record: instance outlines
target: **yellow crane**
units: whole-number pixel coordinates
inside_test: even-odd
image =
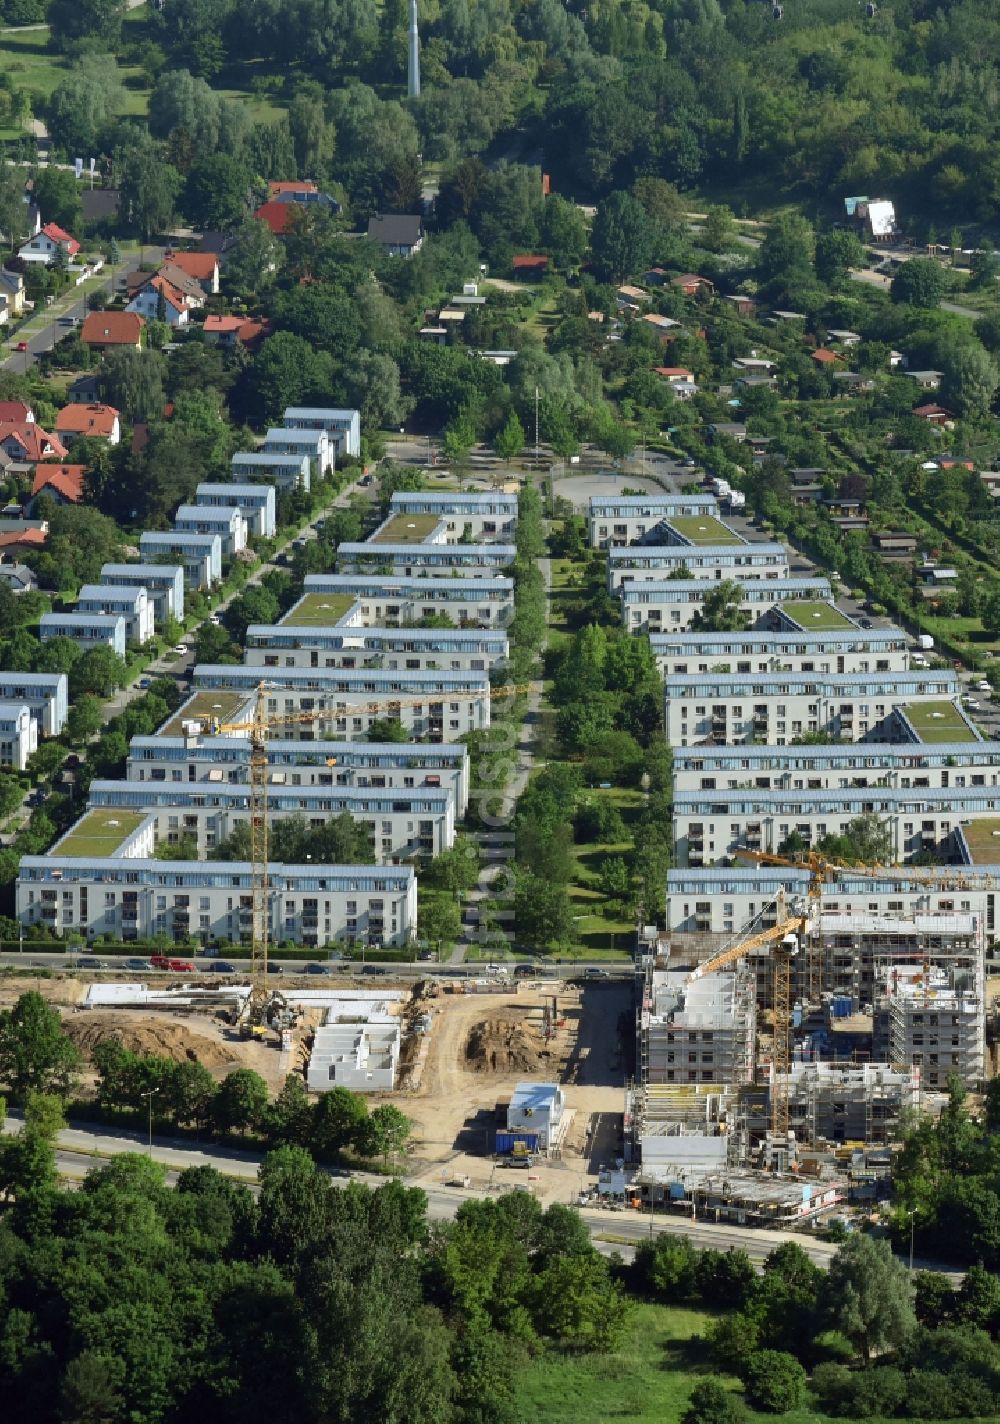
[[[265,711],[268,694],[280,689],[282,685],[263,681],[256,687],[252,717],[248,721],[230,722],[209,719],[207,725],[209,732],[227,735],[247,735],[249,739],[249,771],[252,911],[251,918],[251,991],[243,1009],[243,1018],[252,1025],[261,1023],[268,1000],[269,883],[268,739],[273,728],[295,725],[313,725],[343,715],[343,709],[326,709],[270,715]],[[362,704],[352,704],[351,713],[357,714],[419,706],[440,701],[474,700],[484,696],[484,690],[435,692],[416,697],[398,697],[375,699]],[[531,684],[510,684],[488,689],[490,700],[520,695],[531,690]]]
[[[740,962],[758,949],[771,945],[773,1018],[773,1080],[771,1096],[771,1131],[777,1143],[787,1142],[789,1118],[788,1087],[790,1069],[791,989],[791,963],[799,948],[799,937],[807,935],[811,908],[807,900],[797,903],[789,914],[782,890],[777,897],[778,921],[775,925],[722,950],[695,968],[689,976],[689,983]]]

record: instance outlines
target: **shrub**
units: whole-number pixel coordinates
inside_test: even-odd
[[[803,1399],[806,1381],[805,1371],[795,1357],[783,1351],[758,1350],[749,1357],[744,1373],[748,1399],[752,1406],[771,1413],[785,1413],[798,1407]]]
[[[682,1424],[742,1424],[746,1416],[745,1405],[740,1397],[729,1392],[715,1379],[706,1379],[695,1386],[690,1397],[689,1407],[682,1417]]]

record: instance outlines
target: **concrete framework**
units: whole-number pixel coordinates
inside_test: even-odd
[[[910,670],[910,657],[907,638],[901,629],[834,629],[821,633],[770,632],[758,628],[746,633],[658,633],[650,635],[650,643],[661,676],[724,673],[738,675],[784,671],[807,673],[861,673]]]
[[[620,590],[623,624],[628,631],[653,633],[688,630],[706,598],[719,586],[716,579],[683,580],[643,581],[624,584]],[[830,599],[831,593],[829,582],[825,578],[750,579],[741,583],[740,606],[753,622],[773,606],[797,599],[814,601]]]
[[[392,1091],[395,1086],[401,1039],[400,1020],[398,1010],[403,995],[394,991],[343,990],[325,1011],[323,1023],[316,1031],[307,1069],[306,1085],[310,1092],[323,1092],[342,1087],[356,1092]]]
[[[982,975],[958,975],[919,963],[889,968],[885,973],[883,1011],[887,1020],[888,1056],[892,1063],[912,1065],[928,1088],[946,1090],[950,1076],[957,1075],[966,1085],[979,1086],[985,1071],[985,1024]]]
[[[237,943],[250,941],[252,905],[250,863],[167,862],[141,857],[84,858],[58,855],[58,845],[45,857],[22,857],[16,893],[17,919],[26,927],[43,924],[54,931],[83,933],[88,939],[105,933],[127,942],[163,934],[179,939],[192,935]],[[373,945],[405,947],[415,935],[417,912],[416,878],[411,867],[291,865],[271,864],[270,932],[274,941],[286,939],[310,948],[340,941],[364,941]]]
[[[637,1073],[642,1083],[735,1085],[752,1081],[754,1067],[755,1009],[751,977],[745,966],[690,982],[688,971],[658,969],[652,961],[647,967],[637,1014]]]

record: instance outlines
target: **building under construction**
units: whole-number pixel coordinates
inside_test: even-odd
[[[956,1076],[969,1085],[976,1085],[984,1078],[986,1045],[982,978],[923,964],[894,966],[886,971],[885,988],[876,1017],[876,1033],[887,1043],[888,1057],[893,1063],[913,1065],[927,1089],[947,1089],[949,1077]]]
[[[756,1020],[753,977],[745,965],[691,981],[690,970],[657,968],[655,960],[650,959],[640,985],[640,999],[637,1012],[637,1071],[642,1084],[743,1084],[753,1081]]]

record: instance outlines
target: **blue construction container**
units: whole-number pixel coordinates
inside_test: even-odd
[[[535,1153],[539,1151],[539,1134],[535,1133],[503,1131],[498,1131],[495,1136],[495,1155],[508,1156],[514,1152],[515,1144],[521,1143],[528,1152]]]
[[[835,1018],[848,1017],[852,1014],[853,1002],[850,996],[837,996],[832,1000],[831,1009],[831,1016]]]

